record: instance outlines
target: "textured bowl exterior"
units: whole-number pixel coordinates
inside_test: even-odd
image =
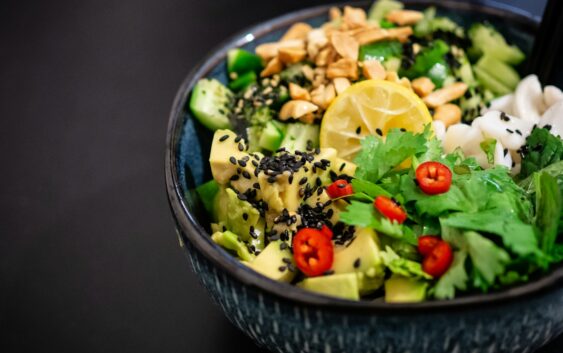
[[[213,134],[195,121],[186,107],[191,89],[200,77],[211,77],[227,82],[225,57],[227,50],[233,47],[242,47],[251,50],[258,44],[278,39],[292,21],[305,21],[317,26],[325,21],[328,5],[287,15],[257,26],[236,36],[221,46],[196,68],[182,85],[174,103],[167,136],[166,181],[170,205],[176,220],[180,242],[195,272],[215,302],[219,304],[231,322],[254,340],[257,344],[274,352],[321,352],[325,353],[398,352],[422,353],[427,352],[463,353],[468,352],[531,352],[563,332],[563,268],[559,267],[549,275],[533,283],[503,292],[455,299],[451,301],[396,305],[381,303],[356,303],[323,296],[265,278],[241,264],[212,242],[206,230],[208,222],[193,188],[211,178],[207,159]],[[498,26],[511,42],[530,52],[533,40],[534,21],[524,14],[497,8],[492,10],[475,5],[442,1],[439,11],[464,24],[479,20],[487,20]],[[409,1],[422,8],[433,1]]]
[[[193,269],[214,300],[222,309],[231,322],[260,346],[279,353],[305,352],[324,353],[389,353],[393,352],[412,353],[451,353],[480,352],[501,353],[516,352],[521,353],[532,352],[563,332],[563,288],[522,300],[509,302],[468,310],[449,310],[441,312],[419,312],[415,314],[393,313],[374,315],[367,313],[350,313],[291,302],[268,295],[258,289],[244,285],[222,272],[188,243],[180,242],[186,249]]]

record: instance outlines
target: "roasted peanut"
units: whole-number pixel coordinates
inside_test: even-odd
[[[362,67],[362,72],[365,77],[369,79],[385,79],[386,75],[386,73],[385,69],[381,63],[377,60],[371,60],[367,61],[364,61]]]
[[[283,65],[277,56],[268,62],[266,66],[262,71],[260,74],[261,77],[267,77],[278,73],[282,71],[283,69]]]
[[[418,22],[423,19],[424,16],[422,12],[410,10],[393,10],[387,14],[386,19],[391,22],[403,26],[416,24]]]
[[[461,118],[462,112],[459,106],[454,104],[448,103],[450,104],[446,104],[436,107],[434,114],[433,119],[443,122],[446,128],[454,124],[461,122]]]
[[[424,97],[423,100],[429,108],[436,108],[449,102],[459,98],[464,95],[468,87],[465,83],[461,82],[457,82],[445,87],[437,90]]]
[[[292,64],[297,63],[301,61],[306,57],[307,53],[304,49],[298,48],[280,48],[278,51],[278,56],[280,61],[285,64]]]
[[[429,78],[425,77],[420,77],[412,81],[412,87],[415,93],[420,97],[424,97],[431,93],[434,90],[435,86],[434,84]]]
[[[300,22],[293,24],[287,31],[281,39],[281,41],[291,40],[296,39],[303,40],[307,39],[308,32],[309,33],[312,29],[312,28],[309,24],[301,22]]]
[[[332,79],[339,77],[344,77],[348,78],[352,80],[357,80],[358,74],[357,62],[353,60],[345,58],[343,58],[329,65],[327,71],[327,78]]]
[[[304,100],[309,101],[311,100],[311,96],[309,92],[307,90],[300,86],[294,83],[289,83],[289,87],[290,97],[294,100]]]

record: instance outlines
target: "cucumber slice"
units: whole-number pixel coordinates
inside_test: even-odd
[[[200,79],[193,89],[189,105],[192,112],[197,119],[206,127],[211,130],[224,129],[231,129],[231,123],[228,116],[231,109],[232,101],[234,97],[232,92],[218,81],[214,79]]]
[[[227,67],[229,73],[236,73],[237,75],[241,75],[250,71],[258,72],[263,68],[262,59],[258,56],[246,50],[237,48],[230,50],[227,55]]]
[[[494,93],[498,96],[504,95],[508,94],[512,92],[512,90],[504,85],[504,84],[493,77],[479,67],[475,66],[474,70],[478,80],[482,83],[484,87],[488,89]]]
[[[286,134],[282,142],[280,147],[285,147],[288,151],[293,152],[297,150],[302,151],[306,151],[308,147],[314,148],[318,147],[319,129],[319,125],[308,124],[300,123],[290,123],[288,125]]]
[[[259,146],[264,149],[274,152],[279,148],[283,139],[283,134],[276,126],[272,121],[267,123],[262,131],[259,141]]]
[[[257,76],[255,72],[254,71],[250,71],[241,75],[236,79],[230,82],[228,85],[229,88],[236,92],[240,91],[244,89],[257,81]]]
[[[277,120],[271,120],[271,122],[285,137],[285,135],[287,131],[287,124],[285,123],[283,123]]]
[[[478,51],[482,53],[487,53],[501,61],[513,65],[518,64],[524,60],[525,56],[523,52],[517,47],[513,45],[508,45],[504,37],[490,25],[478,24],[474,24],[469,31],[469,36],[473,44],[474,50]]]
[[[512,91],[514,90],[520,81],[520,77],[516,71],[510,66],[501,61],[486,53],[478,62],[476,66],[494,78]]]

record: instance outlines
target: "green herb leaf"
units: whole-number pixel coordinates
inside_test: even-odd
[[[536,192],[536,211],[535,224],[539,231],[539,241],[540,247],[545,253],[550,254],[552,253],[558,233],[558,226],[561,220],[562,213],[562,205],[561,194],[556,179],[547,173],[534,173],[534,181]]]
[[[380,137],[368,136],[361,142],[362,149],[354,161],[358,166],[356,173],[356,177],[362,179],[375,182],[382,178],[394,168],[407,159],[416,154],[426,152],[426,139],[424,134],[413,134],[409,132],[402,132],[398,129],[391,129],[388,133],[384,142]]]
[[[368,196],[373,200],[378,196],[382,196],[391,197],[392,195],[380,186],[374,183],[361,179],[356,178],[352,180],[352,186],[355,193],[362,193]]]
[[[450,299],[454,298],[456,289],[462,291],[467,289],[467,283],[469,279],[465,268],[465,264],[467,257],[467,252],[464,250],[454,252],[454,259],[448,271],[439,279],[434,288],[434,296],[438,299]]]
[[[482,276],[489,284],[493,284],[497,276],[504,273],[506,264],[510,261],[510,257],[508,253],[501,248],[497,246],[490,240],[476,232],[470,231],[463,234],[468,246],[469,255],[473,264],[479,271]]]
[[[542,128],[535,128],[526,140],[526,145],[522,148],[523,156],[519,178],[523,179],[535,172],[540,170],[563,159],[563,140],[558,137],[551,134],[548,129]]]
[[[384,263],[386,267],[390,269],[394,273],[406,277],[411,278],[415,278],[432,279],[432,276],[424,272],[420,263],[403,258],[399,257],[391,248],[387,246],[384,251],[380,253]]]

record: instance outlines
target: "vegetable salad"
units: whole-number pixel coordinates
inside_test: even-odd
[[[275,281],[286,282],[309,291],[350,300],[373,300],[380,298],[393,303],[455,298],[465,294],[493,291],[529,281],[563,260],[562,214],[563,156],[563,92],[554,86],[543,87],[533,74],[522,80],[516,70],[525,57],[521,49],[509,44],[491,24],[474,23],[468,30],[430,8],[422,12],[403,8],[402,2],[379,0],[367,11],[355,7],[330,8],[329,21],[316,29],[306,23],[294,23],[277,42],[259,44],[253,53],[239,48],[230,50],[227,57],[228,83],[202,78],[191,91],[190,110],[200,123],[215,132],[209,158],[213,178],[196,189],[211,220],[211,239],[250,268]]]

